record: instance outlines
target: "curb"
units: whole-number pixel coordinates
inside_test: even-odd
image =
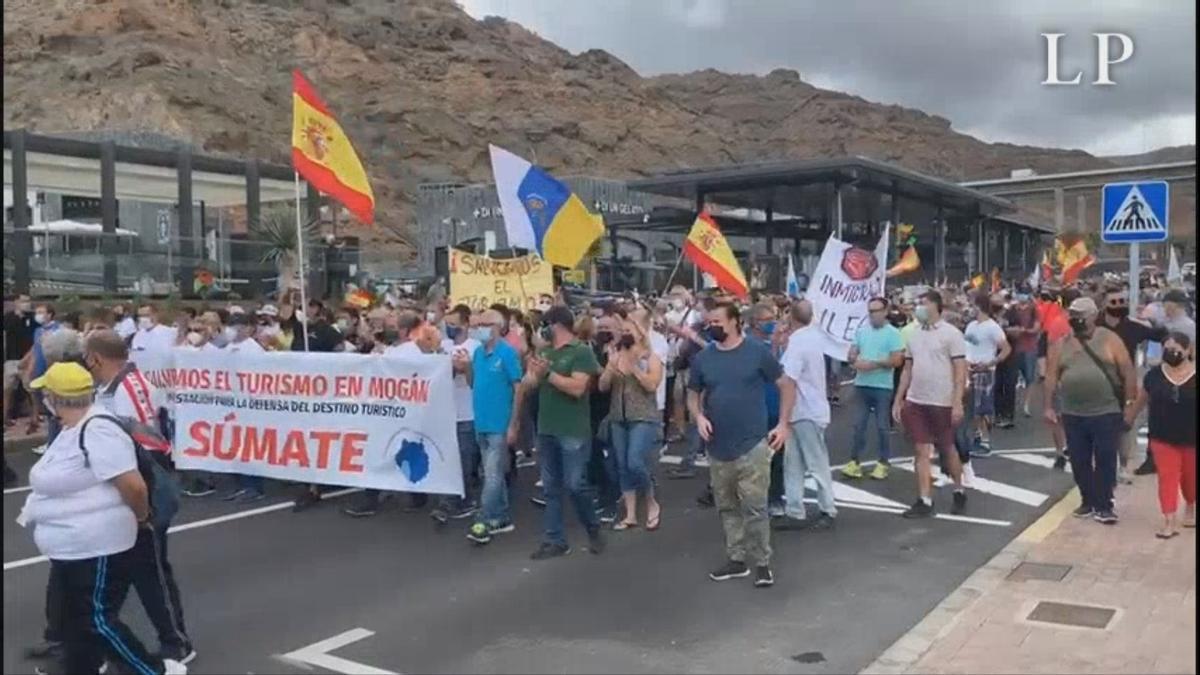
[[[36,447],[45,443],[47,438],[45,434],[37,434],[10,440],[6,438],[3,444],[3,451],[5,455],[18,453],[31,450]]]
[[[861,671],[859,675],[897,675],[909,672],[938,639],[945,637],[975,600],[998,587],[1013,569],[1023,562],[1031,548],[1057,529],[1066,516],[1080,501],[1078,489],[1073,487],[1066,495],[1023,531],[991,559],[975,571],[958,587],[937,605],[917,624]]]

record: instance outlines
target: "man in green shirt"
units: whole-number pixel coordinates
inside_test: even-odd
[[[545,501],[543,542],[531,557],[538,560],[561,556],[570,552],[565,533],[563,507],[564,491],[574,505],[579,518],[588,533],[590,552],[598,555],[605,548],[593,502],[593,490],[586,480],[586,469],[590,455],[591,431],[590,392],[593,376],[601,371],[592,349],[578,341],[574,333],[574,316],[566,306],[554,306],[542,316],[542,337],[549,346],[530,359],[521,387],[538,389],[537,447]]]

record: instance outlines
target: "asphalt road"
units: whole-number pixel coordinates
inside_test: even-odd
[[[660,531],[609,532],[609,549],[599,557],[585,552],[583,532],[568,514],[569,534],[575,550],[569,557],[536,563],[527,557],[539,541],[540,510],[528,503],[536,470],[522,469],[516,511],[517,531],[477,548],[464,539],[466,520],[436,532],[427,513],[404,513],[392,499],[375,518],[355,520],[338,512],[345,496],[298,515],[283,506],[295,488],[271,484],[267,501],[240,507],[210,499],[188,500],[175,524],[190,527],[171,535],[171,555],[183,594],[187,624],[199,654],[191,673],[294,673],[317,672],[471,673],[726,672],[815,673],[856,672],[870,662],[1070,488],[1071,476],[1036,464],[1048,461],[1049,434],[1036,418],[995,434],[995,448],[1032,451],[976,460],[978,475],[990,480],[969,492],[968,519],[903,520],[896,512],[915,498],[914,476],[898,466],[887,481],[841,481],[838,523],[833,531],[774,534],[776,585],[755,590],[748,579],[715,584],[705,575],[724,560],[717,514],[694,503],[705,479],[662,481],[663,525]],[[26,493],[6,491],[4,499],[4,673],[31,673],[35,663],[24,658],[22,649],[40,639],[48,564],[39,560],[30,535],[14,523]],[[835,465],[848,459],[851,400],[836,410],[828,438]],[[321,666],[304,667],[284,655],[338,636]],[[135,595],[126,604],[125,615],[144,639],[154,641]],[[8,458],[23,477],[36,457],[26,452]],[[892,435],[894,454],[912,455],[907,442]],[[948,509],[949,491],[944,487],[939,504]]]

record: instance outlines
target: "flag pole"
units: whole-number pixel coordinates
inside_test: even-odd
[[[681,248],[675,264],[660,295],[664,295],[669,292],[672,283],[684,257],[683,248]]]
[[[300,279],[300,298],[302,310],[300,312],[304,351],[309,351],[309,347],[307,305],[305,267],[305,254],[302,221],[300,203],[300,180],[298,172],[294,172],[295,210],[296,216],[297,251],[298,267]]]

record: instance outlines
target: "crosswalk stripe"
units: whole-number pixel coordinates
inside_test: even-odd
[[[1002,455],[1003,458],[1035,466],[1047,468],[1053,468],[1054,460],[1052,457],[1044,455],[1027,453],[1015,453]],[[1069,473],[1070,465],[1068,464],[1064,467]]]
[[[1034,507],[1040,506],[1047,499],[1049,495],[981,477],[976,475],[973,479],[970,489],[1028,505]],[[911,462],[897,462],[892,465],[906,471],[915,472],[915,468]],[[940,487],[951,484],[950,480],[938,471],[935,485]]]

